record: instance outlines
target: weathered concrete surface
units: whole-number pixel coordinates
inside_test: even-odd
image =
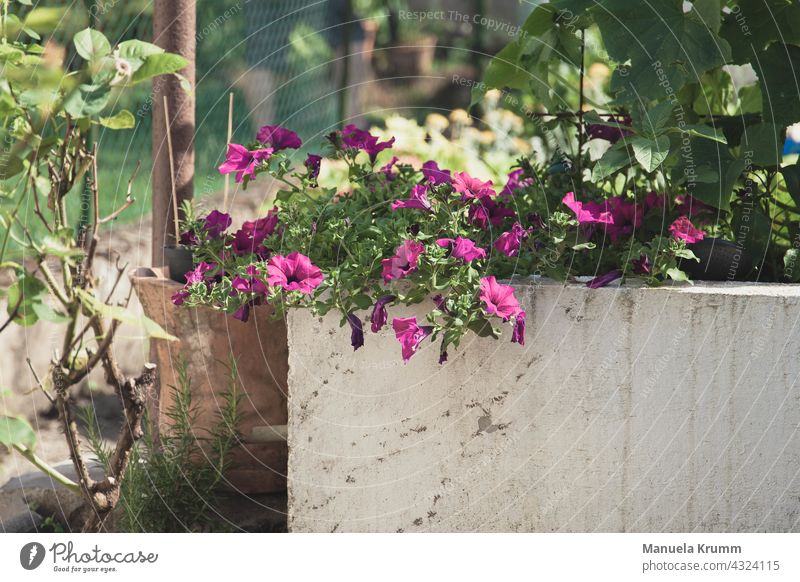
[[[389,329],[367,337],[367,345],[354,354],[335,314],[319,319],[300,311],[290,315],[289,531],[800,531],[800,360],[800,288],[794,286],[723,284],[661,289],[609,288],[596,290],[552,284],[519,286],[518,293],[529,315],[526,348],[510,343],[510,328],[500,341],[467,339],[444,366],[437,366],[438,346],[430,343],[404,367],[399,346]],[[424,313],[429,306],[412,309],[390,308],[390,317]]]

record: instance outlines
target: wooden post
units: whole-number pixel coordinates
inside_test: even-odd
[[[185,92],[180,86],[180,82],[173,74],[156,77],[153,83],[153,108],[152,141],[153,162],[152,185],[153,196],[152,201],[153,218],[152,235],[152,266],[164,266],[163,245],[176,243],[173,231],[173,207],[171,193],[170,166],[165,129],[165,119],[164,98],[169,108],[175,170],[174,178],[178,204],[193,197],[195,117],[195,103],[194,94]],[[183,55],[190,63],[180,72],[195,88],[196,0],[154,0],[154,43],[168,51]]]

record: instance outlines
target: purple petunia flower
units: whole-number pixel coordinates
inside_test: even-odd
[[[405,277],[409,274],[417,269],[418,258],[424,251],[424,245],[416,241],[410,240],[405,240],[396,249],[394,256],[382,260],[382,274],[385,284],[394,279],[399,279]]]
[[[500,235],[493,245],[497,251],[509,257],[516,256],[519,252],[522,243],[529,234],[529,231],[523,228],[521,224],[518,222],[513,225],[511,230]]]
[[[499,284],[494,276],[481,278],[479,298],[485,303],[484,311],[489,315],[495,315],[506,321],[513,317],[515,317],[522,311],[514,294],[514,290],[512,286]]]
[[[347,314],[347,321],[351,328],[351,344],[354,350],[355,351],[364,345],[364,336],[362,323],[359,317],[352,313]]]
[[[265,217],[252,221],[245,221],[240,228],[234,235],[232,243],[232,249],[235,255],[242,255],[250,253],[254,253],[265,259],[267,250],[262,247],[263,240],[274,233],[278,223],[278,209],[275,207],[269,211]]]
[[[388,181],[394,180],[395,176],[392,170],[395,165],[399,160],[398,156],[393,156],[390,161],[380,168],[379,172],[383,173]]]
[[[393,295],[386,295],[379,298],[374,305],[371,317],[371,330],[375,333],[379,332],[388,321],[388,314],[386,306],[397,298]]]
[[[216,238],[226,231],[232,222],[231,216],[229,214],[221,212],[217,210],[212,210],[205,218],[203,228],[209,238]]]
[[[506,184],[500,193],[500,197],[508,197],[513,196],[516,190],[530,186],[534,181],[530,178],[526,178],[520,179],[525,171],[521,168],[516,170],[515,170],[508,174],[508,179]]]
[[[593,289],[603,287],[622,276],[622,271],[617,269],[618,270],[613,270],[603,275],[598,276],[586,283],[586,286]]]
[[[275,152],[283,149],[296,149],[302,146],[302,141],[295,132],[276,125],[264,125],[258,131],[256,137],[257,141],[267,146],[270,146]]]
[[[406,362],[415,354],[423,340],[431,334],[433,330],[432,326],[419,326],[415,317],[410,317],[406,318],[394,318],[392,324],[396,337],[401,344],[403,361]]]
[[[377,137],[372,135],[367,131],[361,130],[352,124],[348,124],[342,131],[342,142],[345,148],[362,150],[368,153],[371,162],[374,163],[377,156],[380,152],[386,149],[391,148],[395,141],[394,137],[387,141],[383,142],[379,142]]]
[[[179,306],[183,304],[190,294],[190,292],[186,289],[180,289],[174,293],[171,297],[171,301],[175,306]]]
[[[286,256],[276,255],[271,258],[267,266],[268,272],[268,285],[273,286],[277,285],[288,291],[297,291],[309,295],[322,283],[324,276],[322,272],[317,266],[313,265],[308,257],[295,251]]]
[[[314,154],[309,154],[305,160],[304,164],[307,169],[307,176],[309,180],[316,181],[319,175],[321,167],[321,163],[322,157],[318,155]]]
[[[421,209],[427,211],[432,210],[432,205],[427,196],[427,186],[418,184],[413,186],[408,199],[398,200],[392,202],[391,206],[392,210],[397,210],[403,208]]]
[[[466,264],[476,259],[480,259],[484,258],[488,255],[484,249],[479,247],[470,239],[458,236],[456,239],[445,238],[439,239],[435,242],[440,247],[450,249],[450,255],[455,258],[460,259]]]
[[[248,175],[251,179],[255,179],[255,169],[258,164],[265,160],[269,159],[274,150],[271,148],[264,148],[251,151],[241,145],[229,143],[225,162],[218,167],[220,174],[236,173],[235,180],[238,183],[242,182],[244,174]]]
[[[250,310],[250,304],[249,302],[242,305],[233,313],[232,317],[243,322],[247,322],[249,318]]]
[[[204,282],[207,280],[206,273],[215,269],[217,265],[214,263],[210,263],[202,261],[196,265],[193,270],[188,272],[185,274],[186,284],[188,286],[198,283]]]
[[[639,258],[632,260],[633,272],[640,275],[649,275],[651,272],[651,267],[648,256],[645,254],[641,254]]]
[[[522,346],[524,346],[525,340],[525,335],[526,313],[525,311],[521,311],[515,316],[515,321],[514,328],[512,334],[512,343],[518,343]]]
[[[442,184],[450,184],[452,179],[450,170],[440,169],[438,165],[435,161],[431,160],[424,163],[421,170],[426,181],[434,186]]]
[[[484,197],[477,203],[473,203],[470,207],[468,213],[468,220],[473,224],[484,230],[488,229],[490,225],[496,227],[500,227],[506,218],[512,218],[516,217],[516,213],[513,209],[498,203],[493,199],[488,197]]]

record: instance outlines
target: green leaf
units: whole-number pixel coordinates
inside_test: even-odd
[[[752,164],[763,167],[773,167],[780,166],[782,160],[786,129],[771,123],[760,123],[755,125],[747,127],[742,135],[741,152],[741,157],[750,160]]]
[[[111,46],[107,38],[101,32],[88,28],[77,33],[73,40],[76,50],[80,56],[89,61],[109,55],[111,52]]]
[[[118,56],[123,59],[136,59],[144,61],[148,57],[158,54],[163,54],[165,50],[154,44],[134,39],[121,42],[118,46]]]
[[[671,268],[666,270],[666,274],[669,278],[675,281],[680,282],[690,281],[688,277],[685,272],[677,268]]]
[[[359,294],[351,297],[352,302],[360,309],[364,310],[368,309],[373,306],[370,296],[363,294]]]
[[[800,4],[793,0],[737,0],[735,8],[727,15],[721,28],[721,36],[727,40],[733,48],[733,61],[738,64],[752,63],[755,67],[755,55],[763,50],[771,43],[777,41],[795,44],[800,43]]]
[[[793,201],[797,209],[800,209],[800,163],[795,163],[795,164],[781,168],[780,170],[785,182],[787,190]]]
[[[692,13],[702,25],[706,26],[715,33],[719,33],[722,22],[721,0],[694,0],[692,3]]]
[[[8,154],[2,157],[2,164],[0,164],[0,180],[4,180],[12,177],[18,174],[24,170],[24,164],[21,158],[13,154]]]
[[[692,136],[699,137],[712,140],[720,143],[727,144],[727,141],[724,135],[718,132],[715,128],[705,125],[687,125],[682,128],[675,128],[679,131],[685,132]]]
[[[630,156],[626,149],[609,148],[595,164],[592,173],[591,180],[595,183],[600,181],[610,176],[617,171],[628,166],[631,162]]]
[[[177,341],[177,338],[168,333],[159,325],[156,322],[145,316],[138,316],[121,306],[117,305],[108,305],[102,302],[86,291],[81,290],[77,291],[83,304],[91,311],[99,314],[104,317],[116,320],[120,322],[142,327],[149,338],[162,339],[170,341]]]
[[[652,172],[662,164],[669,154],[670,142],[666,136],[661,136],[656,140],[649,139],[637,136],[630,139],[635,158],[639,163],[648,173]]]
[[[667,94],[668,89],[677,94],[684,85],[698,80],[704,72],[725,64],[730,59],[730,46],[712,30],[697,21],[697,17],[683,12],[683,0],[651,0],[645,5],[632,8],[630,0],[607,0],[592,9],[607,51],[614,60],[623,64],[630,61],[630,66],[618,67],[612,78],[612,88],[620,101],[634,101],[642,98],[663,99]]]
[[[110,129],[127,129],[135,127],[135,119],[132,113],[127,110],[120,110],[118,113],[111,117],[100,117],[99,122],[101,125]]]
[[[65,110],[74,118],[92,117],[98,114],[105,108],[110,96],[110,87],[106,85],[97,85],[83,84],[69,94],[64,103]]]
[[[53,323],[60,324],[67,323],[71,319],[64,314],[56,310],[49,305],[43,302],[31,302],[31,308],[38,318],[40,320],[47,321]]]
[[[131,81],[137,83],[142,81],[159,75],[175,73],[179,71],[188,65],[188,61],[180,55],[169,53],[150,54],[144,61],[142,65],[133,73]]]
[[[47,289],[45,285],[34,276],[28,274],[24,274],[8,288],[7,306],[6,309],[9,316],[13,315],[15,307],[19,305],[14,323],[26,327],[35,324],[38,320],[38,316],[35,311],[34,304],[43,302],[47,295]]]
[[[758,55],[758,61],[752,63],[758,77],[762,95],[762,119],[766,122],[773,123],[780,126],[789,126],[800,120],[800,94],[795,76],[792,72],[800,70],[800,46],[772,43],[767,50]]]
[[[15,445],[24,447],[28,449],[33,449],[36,444],[36,435],[33,429],[27,421],[20,417],[8,416],[0,416],[0,443],[6,446],[9,450]]]

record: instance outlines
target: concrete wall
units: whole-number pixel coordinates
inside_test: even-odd
[[[354,354],[335,314],[319,319],[300,311],[290,315],[289,436],[289,526],[291,531],[800,531],[800,359],[800,287],[719,283],[661,289],[621,288],[587,289],[581,285],[520,285],[517,293],[529,314],[526,348],[510,343],[510,328],[500,341],[467,339],[444,366],[437,366],[438,346],[429,343],[404,367],[392,331],[368,335],[366,346]],[[390,309],[390,316],[425,313],[419,309]]]

